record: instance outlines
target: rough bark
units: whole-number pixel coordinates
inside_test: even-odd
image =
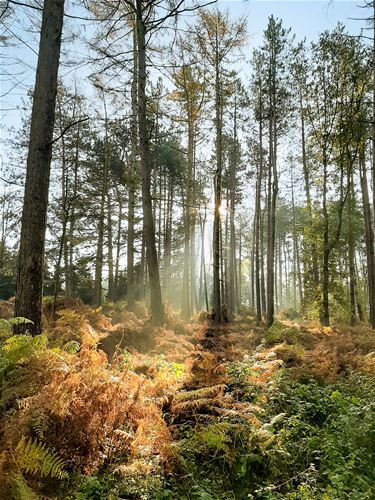
[[[34,92],[26,176],[17,271],[15,310],[15,316],[26,318],[34,322],[28,329],[33,334],[38,334],[41,330],[42,298],[43,294],[43,278],[45,238],[53,135],[58,72],[59,64],[64,11],[64,0],[45,0],[41,28],[38,60]],[[20,327],[17,331],[22,332]]]

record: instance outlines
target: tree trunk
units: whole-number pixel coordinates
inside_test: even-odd
[[[75,248],[74,240],[76,217],[76,203],[78,187],[78,178],[79,156],[80,133],[80,129],[78,128],[77,132],[75,152],[73,178],[72,201],[68,236],[65,240],[64,251],[65,279],[65,295],[68,297],[73,297],[75,293],[74,274],[73,264],[74,258],[74,246]]]
[[[138,67],[137,60],[137,33],[135,27],[133,30],[133,75],[131,89],[131,110],[132,114],[131,121],[131,149],[129,175],[128,198],[128,220],[127,243],[127,300],[130,307],[133,303],[135,298],[134,273],[134,242],[135,238],[134,234],[135,218],[135,202],[136,180],[136,168],[138,147],[137,128],[137,85],[138,87],[137,74]]]
[[[262,310],[266,316],[267,305],[266,300],[265,274],[264,265],[264,224],[265,210],[261,210],[260,241],[260,269],[261,273],[260,280],[261,294]],[[266,204],[267,207],[267,201]]]
[[[108,296],[107,294],[108,300],[113,301],[115,300],[114,283],[114,270],[113,247],[113,242],[112,219],[112,206],[109,192],[107,192],[107,222],[108,226],[107,230],[108,242]]]
[[[325,151],[323,151],[323,225],[323,254],[322,277],[322,301],[320,315],[320,321],[323,326],[329,326],[330,321],[329,312],[329,258],[330,254],[329,233],[329,223],[327,205],[327,162],[325,158]]]
[[[277,140],[274,120],[271,116],[270,123],[270,131],[269,144],[270,152],[268,188],[268,209],[267,232],[267,325],[271,326],[274,319],[274,266],[275,244],[276,202],[278,189],[278,185],[276,161],[276,142]]]
[[[181,314],[182,318],[186,320],[189,319],[191,314],[190,309],[190,289],[189,282],[190,266],[189,268],[190,261],[190,257],[189,253],[190,247],[190,218],[188,202],[189,195],[186,193],[186,201],[184,205],[184,259],[183,272],[182,289],[181,310]],[[189,181],[186,181],[188,185],[186,191],[189,192]]]
[[[355,258],[354,260],[355,252],[355,244],[353,232],[353,223],[352,214],[355,209],[355,200],[354,195],[353,178],[351,174],[348,202],[347,206],[348,218],[348,253],[349,275],[349,285],[350,307],[350,324],[353,325],[356,323],[356,281]]]
[[[220,272],[221,264],[221,216],[220,212],[222,199],[221,187],[222,181],[222,109],[221,86],[220,70],[217,51],[218,45],[218,33],[216,32],[215,91],[215,113],[216,143],[216,170],[214,182],[214,190],[215,204],[214,213],[213,236],[213,295],[214,319],[216,323],[220,323],[222,319],[221,274]]]
[[[260,92],[260,97],[259,136],[259,161],[257,174],[255,208],[255,283],[256,305],[256,323],[258,327],[262,321],[261,290],[260,261],[260,246],[261,244],[260,239],[262,238],[261,229],[261,199],[263,176],[263,125],[262,102],[262,97]]]
[[[142,180],[142,199],[144,230],[144,234],[146,246],[146,255],[149,279],[151,307],[151,315],[152,321],[155,325],[159,325],[163,324],[164,318],[164,312],[162,300],[157,251],[156,250],[155,228],[153,214],[151,191],[151,184],[152,164],[150,150],[150,135],[147,124],[146,85],[147,78],[146,67],[146,38],[145,22],[143,18],[144,12],[144,7],[141,0],[136,0],[137,18],[138,75],[138,97],[137,101],[138,107],[139,144],[140,152]]]
[[[190,245],[190,292],[191,300],[190,298],[191,310],[192,315],[197,309],[198,301],[197,297],[196,274],[196,257],[197,259],[196,250],[196,212],[195,205],[196,207],[195,184],[195,129],[193,126],[192,141],[192,169],[191,200],[191,207],[190,224],[191,228]]]
[[[117,233],[116,240],[116,249],[114,279],[114,299],[116,302],[119,298],[119,280],[120,264],[121,248],[122,226],[123,207],[122,198],[122,192],[121,194],[116,186],[118,209]]]
[[[57,300],[58,293],[61,285],[61,281],[60,277],[61,271],[61,265],[63,257],[64,249],[66,245],[66,235],[70,209],[70,204],[68,200],[68,188],[67,169],[66,160],[65,141],[63,136],[62,139],[62,187],[62,228],[61,235],[59,239],[59,244],[58,255],[56,263],[53,282],[54,284],[53,303],[52,308],[52,319],[55,320]],[[60,132],[63,130],[62,121],[62,110],[59,104]]]
[[[374,242],[374,236],[371,211],[368,190],[366,167],[364,152],[360,156],[360,175],[362,194],[365,235],[367,266],[368,288],[369,312],[369,322],[371,327],[375,329],[375,265]]]
[[[310,188],[310,177],[309,170],[307,162],[306,145],[305,130],[305,122],[302,98],[302,96],[300,93],[300,103],[301,125],[302,158],[302,162],[304,178],[304,184],[306,199],[307,208],[309,223],[313,224],[312,208]],[[315,242],[311,242],[312,267],[313,287],[315,292],[317,291],[319,284],[319,266]]]
[[[17,271],[15,310],[15,317],[25,317],[34,323],[28,326],[28,330],[34,335],[41,333],[41,327],[45,239],[52,147],[55,113],[56,94],[64,11],[64,0],[45,0],[43,11],[33,103],[24,197]],[[26,329],[22,326],[16,330],[21,333]]]
[[[170,180],[169,185],[166,222],[164,245],[164,297],[169,300],[169,289],[171,276],[172,240],[172,224],[174,196],[174,189],[173,182]]]
[[[106,166],[104,166],[104,178],[101,197],[100,208],[98,223],[97,250],[96,248],[95,268],[94,289],[94,305],[99,307],[102,303],[102,282],[103,260],[104,229],[105,208],[106,196],[107,175],[106,170]]]
[[[105,133],[104,144],[103,167],[103,180],[98,225],[98,231],[97,248],[95,264],[94,293],[94,306],[101,306],[102,302],[102,287],[104,252],[105,213],[106,204],[108,203],[108,174],[109,162],[108,139],[108,124],[106,103],[104,91],[102,89],[102,93],[105,116]],[[111,262],[111,267],[110,272],[112,273],[111,282],[111,286],[113,286],[113,260],[112,255],[110,256]],[[112,246],[112,241],[108,243]]]

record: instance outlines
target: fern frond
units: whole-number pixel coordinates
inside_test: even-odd
[[[38,335],[33,337],[27,334],[23,335],[14,335],[7,339],[2,347],[8,360],[13,363],[22,363],[24,362],[33,355],[46,349],[48,342],[48,338],[44,335]]]
[[[45,433],[48,428],[48,424],[49,424],[47,415],[42,414],[37,414],[33,420],[32,425],[32,427],[39,440],[43,440],[44,438]]]
[[[194,413],[200,410],[208,408],[213,405],[213,400],[209,398],[198,398],[200,399],[189,400],[178,403],[173,405],[173,412],[177,414],[186,413]]]
[[[205,398],[214,398],[223,395],[226,387],[224,384],[220,384],[211,386],[198,389],[185,392],[181,392],[176,395],[176,398],[179,402],[191,400]]]
[[[34,492],[29,486],[26,481],[21,472],[13,473],[11,480],[11,488],[12,498],[15,500],[38,500],[38,496]]]
[[[73,340],[68,342],[63,345],[62,349],[66,352],[74,354],[78,352],[80,350],[80,346],[81,347],[79,342]]]
[[[23,436],[16,448],[16,459],[19,469],[33,476],[40,477],[48,477],[62,479],[67,477],[67,473],[63,470],[64,462],[55,452],[48,449],[45,444],[41,444],[37,440],[27,439]]]

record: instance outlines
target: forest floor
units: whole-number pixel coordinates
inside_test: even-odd
[[[46,298],[44,312],[44,334],[35,338],[11,335],[10,323],[12,303],[0,303],[0,381],[1,385],[0,444],[0,499],[135,500],[207,500],[260,498],[329,499],[375,499],[375,334],[364,325],[325,328],[279,317],[270,329],[256,326],[251,311],[244,309],[236,321],[219,326],[213,324],[202,315],[187,325],[169,310],[164,328],[151,327],[145,306],[137,303],[130,313],[124,304],[110,304],[96,310],[77,302],[60,301],[56,322],[51,320],[51,303]]]

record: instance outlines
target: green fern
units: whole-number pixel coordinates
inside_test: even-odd
[[[2,351],[4,352],[7,359],[12,363],[21,363],[25,361],[33,355],[46,349],[48,342],[48,338],[44,335],[38,335],[33,337],[27,334],[25,335],[14,335],[7,339],[2,347]]]
[[[62,479],[67,478],[67,473],[63,470],[64,462],[55,452],[48,449],[45,444],[41,444],[37,440],[27,439],[23,436],[16,448],[16,461],[20,471],[38,477],[48,477]]]
[[[38,500],[38,497],[28,485],[26,481],[21,472],[13,473],[11,480],[11,488],[12,498],[15,500]]]
[[[197,436],[200,441],[204,446],[206,448],[210,450],[215,454],[223,453],[224,454],[229,454],[230,450],[231,437],[230,437],[229,433],[232,428],[231,424],[223,422],[217,422],[219,423],[214,423],[207,426],[197,432]]]
[[[76,341],[72,340],[64,344],[62,348],[63,350],[64,351],[73,354],[77,353],[80,349],[80,343]]]

